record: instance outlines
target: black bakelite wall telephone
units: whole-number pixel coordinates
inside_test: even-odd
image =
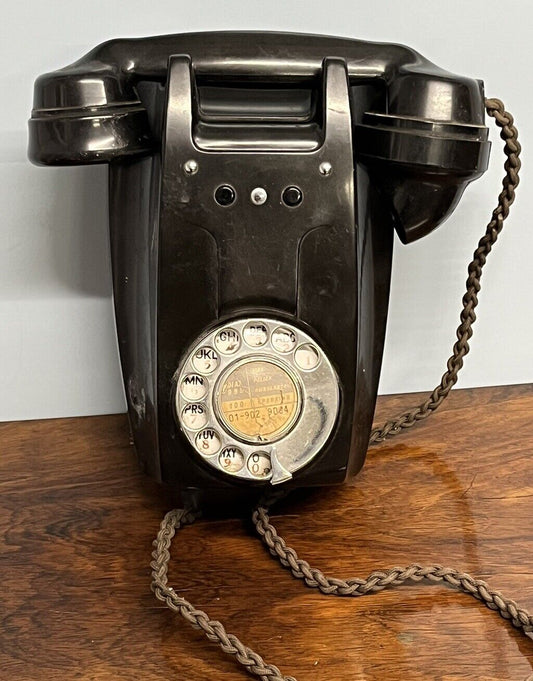
[[[360,470],[369,444],[414,423],[434,411],[452,388],[468,348],[482,266],[502,227],[518,183],[519,147],[512,119],[498,100],[484,100],[482,82],[446,73],[407,47],[325,37],[275,33],[200,33],[106,42],[71,66],[38,78],[30,127],[30,158],[39,164],[109,163],[110,222],[116,320],[130,423],[138,456],[146,472],[176,489],[186,510],[168,513],[158,536],[152,567],[155,593],[263,679],[289,679],[167,587],[168,547],[177,526],[194,518],[200,508],[260,502],[253,520],[269,547],[295,575],[328,592],[357,594],[409,579],[443,579],[475,594],[527,632],[533,629],[531,616],[465,574],[412,566],[381,581],[333,580],[334,584],[287,549],[268,521],[267,504],[293,488],[340,483]],[[428,234],[452,212],[468,183],[486,171],[490,147],[484,107],[502,129],[507,157],[504,187],[496,210],[471,264],[457,342],[441,384],[424,404],[371,432],[385,333],[394,228],[405,244]]]

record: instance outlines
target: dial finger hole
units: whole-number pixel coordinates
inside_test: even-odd
[[[180,388],[181,393],[185,399],[192,401],[198,401],[204,398],[208,389],[208,384],[207,379],[197,374],[189,374],[183,378]]]
[[[265,452],[253,452],[248,459],[247,466],[249,471],[254,477],[261,478],[265,478],[270,474],[272,469],[270,455]]]
[[[205,427],[208,419],[206,409],[204,404],[194,403],[192,404],[187,404],[181,412],[181,421],[186,428],[190,430],[198,430]]]
[[[205,429],[197,434],[195,441],[197,449],[203,456],[210,456],[216,454],[219,450],[221,446],[221,442],[220,437],[216,431],[212,429]]]
[[[219,466],[225,471],[229,473],[237,473],[244,467],[244,457],[242,452],[239,448],[232,446],[228,446],[223,449],[219,456]]]
[[[297,349],[294,356],[295,364],[301,369],[305,371],[311,371],[318,366],[320,359],[318,349],[310,344],[304,344]]]

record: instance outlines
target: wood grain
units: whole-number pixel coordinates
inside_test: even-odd
[[[2,451],[0,473],[1,591],[0,676],[13,681],[48,680],[119,681],[175,679],[236,681],[247,677],[219,649],[156,601],[148,588],[151,543],[163,513],[170,508],[170,495],[139,473],[129,441],[126,415],[98,417],[0,424]],[[362,577],[375,568],[419,562],[453,565],[487,581],[531,611],[533,606],[533,386],[510,387],[455,391],[437,415],[402,435],[372,449],[362,473],[350,485],[297,494],[275,510],[274,523],[301,555],[331,574]],[[533,643],[475,600],[445,587],[419,584],[356,599],[328,598],[305,588],[277,564],[253,535],[248,521],[206,519],[184,530],[175,540],[170,580],[176,589],[272,662],[301,681],[429,679],[524,680],[533,669]],[[383,397],[378,404],[378,420],[416,403],[418,395]]]

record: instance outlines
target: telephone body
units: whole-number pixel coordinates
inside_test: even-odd
[[[407,47],[301,34],[217,32],[104,42],[75,64],[37,79],[30,128],[29,154],[34,163],[49,165],[109,163],[109,210],[117,332],[131,429],[141,465],[151,476],[174,487],[190,502],[216,504],[258,496],[268,490],[341,483],[358,472],[365,459],[376,399],[385,333],[394,229],[405,244],[422,237],[439,225],[454,209],[467,184],[485,171],[489,154],[482,82],[449,74]]]

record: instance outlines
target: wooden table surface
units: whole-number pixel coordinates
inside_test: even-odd
[[[139,474],[129,441],[126,415],[109,416],[1,424],[1,583],[0,677],[12,681],[236,680],[247,677],[230,658],[155,599],[149,588],[151,542],[170,501],[157,485]],[[375,568],[419,562],[456,566],[486,581],[533,612],[533,385],[456,391],[435,416],[402,435],[372,449],[362,472],[348,485],[295,496],[275,510],[274,522],[301,556],[333,575],[362,577]],[[452,589],[428,584],[411,585],[356,599],[327,597],[310,590],[280,567],[253,534],[249,523],[238,520],[205,520],[183,530],[174,541],[170,582],[181,593],[298,681],[461,679],[491,680],[526,679],[533,669],[533,642],[477,601]],[[380,398],[377,417],[392,414],[417,402],[417,395]]]

